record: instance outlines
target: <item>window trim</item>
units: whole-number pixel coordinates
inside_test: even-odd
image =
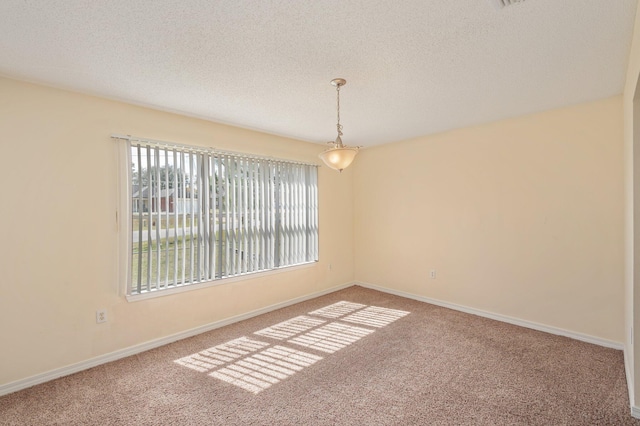
[[[133,302],[160,297],[173,295],[190,291],[217,286],[231,284],[237,282],[247,281],[261,278],[272,275],[285,273],[308,268],[315,266],[318,262],[317,260],[309,262],[267,270],[259,271],[212,280],[174,287],[169,289],[153,290],[137,294],[124,294],[128,302]]]
[[[116,142],[116,162],[118,169],[118,179],[116,219],[116,229],[118,233],[118,285],[119,295],[123,296],[130,302],[165,296],[221,285],[261,278],[266,276],[304,269],[315,266],[319,261],[319,229],[316,229],[316,259],[292,265],[279,266],[269,269],[248,272],[226,277],[176,286],[162,289],[154,289],[135,294],[129,293],[132,287],[131,280],[133,232],[130,216],[133,207],[131,182],[133,177],[131,167],[132,158],[130,144],[143,143],[153,146],[164,148],[188,149],[194,152],[202,152],[234,156],[242,158],[261,159],[272,161],[317,167],[319,164],[230,151],[220,150],[215,148],[187,145],[119,134],[112,134],[111,138]],[[319,198],[316,186],[316,225],[319,225]]]

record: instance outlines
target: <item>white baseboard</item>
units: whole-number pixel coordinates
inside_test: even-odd
[[[0,396],[14,392],[100,365],[133,355],[171,343],[228,325],[266,313],[347,288],[357,283],[347,283],[335,287],[278,303],[245,313],[161,338],[156,339],[92,358],[78,363],[52,370],[23,379],[5,384],[0,386]]]
[[[585,334],[520,319],[477,309],[418,295],[363,282],[357,282],[354,284],[364,287],[403,297],[412,299],[448,308],[455,310],[480,316],[540,331],[571,338],[577,340],[623,351],[625,371],[632,417],[640,419],[640,407],[633,405],[634,401],[634,394],[633,383],[630,376],[630,366],[631,361],[623,343],[613,341]]]
[[[476,309],[465,306],[426,297],[363,282],[351,282],[265,307],[168,336],[156,339],[96,357],[77,363],[6,384],[0,386],[0,396],[14,392],[61,377],[85,370],[103,364],[133,355],[209,331],[247,319],[282,308],[331,293],[356,285],[387,293],[492,319],[536,330],[567,337],[601,346],[621,350],[625,349],[621,343],[562,329]],[[640,419],[640,407],[631,406],[631,415]],[[627,382],[630,383],[629,377],[627,373]]]
[[[613,341],[585,334],[575,332],[555,327],[524,320],[508,316],[485,311],[440,300],[401,291],[363,282],[357,282],[354,284],[364,287],[415,300],[471,314],[503,322],[553,334],[563,336],[609,348],[624,350],[623,343]]]

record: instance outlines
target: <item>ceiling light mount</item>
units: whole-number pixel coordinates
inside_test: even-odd
[[[322,152],[319,156],[327,166],[335,170],[342,172],[342,170],[350,165],[355,157],[359,150],[359,147],[348,147],[343,144],[341,137],[343,135],[342,130],[343,127],[340,123],[340,88],[346,84],[346,80],[342,78],[336,78],[331,80],[331,84],[336,87],[337,97],[337,136],[335,141],[326,142],[334,146]]]

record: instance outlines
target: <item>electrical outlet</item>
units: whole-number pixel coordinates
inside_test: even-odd
[[[102,323],[107,322],[107,314],[106,310],[99,310],[97,311],[96,312],[96,323]]]
[[[431,269],[430,272],[430,279],[436,279],[436,271],[435,269]]]
[[[332,264],[328,264],[328,271],[331,271],[332,269]]]

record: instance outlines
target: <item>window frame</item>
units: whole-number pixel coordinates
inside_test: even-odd
[[[314,266],[319,260],[319,221],[318,168],[317,164],[236,152],[219,150],[215,148],[180,144],[130,136],[113,134],[112,138],[118,141],[117,156],[119,172],[119,183],[118,188],[119,208],[116,214],[116,220],[121,242],[119,246],[119,278],[127,284],[121,287],[121,294],[131,301],[164,296],[219,285],[291,271]],[[213,157],[220,156],[228,156],[234,158],[246,158],[257,161],[265,161],[269,164],[292,164],[308,167],[312,172],[314,177],[310,188],[305,189],[311,193],[308,209],[313,209],[314,223],[311,232],[313,232],[313,245],[310,256],[311,260],[290,264],[280,265],[276,262],[274,267],[229,275],[217,276],[215,273],[213,278],[199,281],[169,284],[167,275],[167,284],[162,288],[150,288],[140,292],[134,291],[132,280],[133,256],[133,226],[132,222],[133,208],[133,191],[132,148],[137,142],[153,148],[202,152]],[[284,207],[276,206],[276,214]],[[213,216],[217,215],[214,208]]]

